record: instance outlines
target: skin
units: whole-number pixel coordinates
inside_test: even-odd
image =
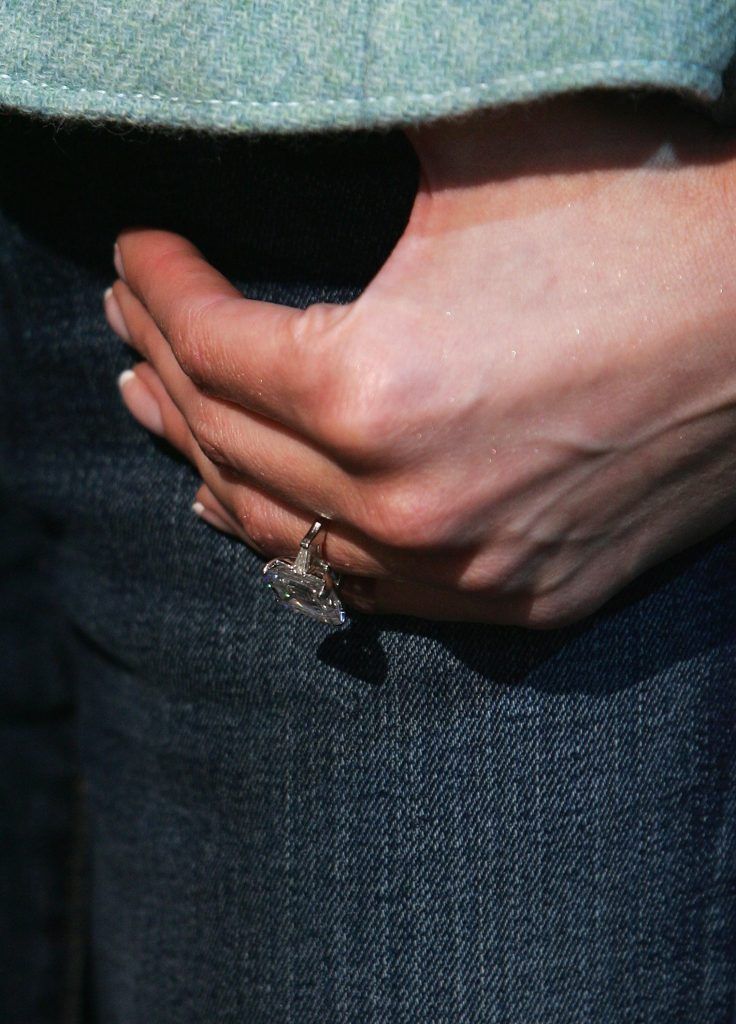
[[[314,518],[330,520],[322,555],[345,577],[341,593],[348,607],[431,618],[557,628],[587,617],[645,569],[736,519],[736,225],[734,136],[671,100],[591,93],[406,129],[419,158],[422,178],[409,223],[390,257],[362,295],[348,306],[320,304],[301,310],[245,299],[186,239],[158,230],[125,230],[117,240],[117,279],[105,301],[109,323],[143,358],[120,386],[126,406],[142,424],[162,435],[194,463],[204,482],[197,495],[207,521],[240,537],[266,557],[292,556]]]

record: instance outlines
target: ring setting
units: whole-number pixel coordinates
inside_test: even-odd
[[[316,521],[300,542],[299,550],[294,560],[284,559],[272,559],[263,566],[264,582],[280,602],[295,611],[329,625],[339,625],[345,622],[346,614],[337,592],[339,576],[326,561],[321,558],[321,545],[314,542],[322,526],[321,521]]]

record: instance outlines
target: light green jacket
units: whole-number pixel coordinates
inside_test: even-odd
[[[0,0],[0,104],[46,114],[250,132],[388,126],[589,86],[658,87],[679,91],[721,116],[728,116],[734,93],[727,70],[736,50],[736,0]]]

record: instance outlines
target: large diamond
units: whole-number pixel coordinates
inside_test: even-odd
[[[341,624],[346,620],[346,614],[327,574],[323,577],[312,573],[298,573],[291,563],[275,559],[266,564],[263,570],[265,582],[280,602],[299,612],[324,623],[336,625]]]

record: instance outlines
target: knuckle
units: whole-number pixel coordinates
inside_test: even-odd
[[[586,604],[574,604],[556,595],[533,600],[522,624],[533,630],[542,631],[561,629],[576,624],[594,610]]]
[[[332,394],[335,376],[334,350],[339,350],[339,345],[332,345],[333,338],[330,329],[330,306],[325,303],[317,303],[300,310],[285,310],[283,324],[285,347],[290,364],[289,399],[313,421],[318,418],[333,400]]]
[[[199,447],[207,459],[217,466],[228,467],[233,465],[232,448],[228,431],[217,411],[204,405],[193,418],[191,427],[192,433]]]
[[[318,303],[305,309],[291,321],[293,350],[297,361],[298,399],[309,414],[311,427],[322,443],[342,463],[366,467],[375,463],[383,463],[398,438],[408,432],[405,395],[400,395],[402,376],[385,356],[379,356],[375,340],[356,316],[354,308]]]
[[[311,351],[316,339],[325,338],[331,331],[336,319],[335,314],[339,314],[339,309],[326,302],[316,302],[292,314],[287,321],[287,327],[289,331],[290,341],[295,349],[305,348]]]
[[[278,513],[275,508],[265,503],[254,500],[253,494],[241,493],[235,498],[235,515],[253,546],[262,553],[274,557],[281,554],[285,554],[282,528]]]
[[[196,385],[206,390],[213,376],[217,348],[216,341],[216,332],[213,326],[213,302],[190,307],[182,321],[172,332],[169,341],[176,358],[183,371]]]
[[[321,404],[319,416],[319,428],[323,440],[344,464],[365,467],[387,465],[398,441],[407,431],[407,424],[401,420],[398,408],[389,400],[379,382],[369,376],[359,376],[350,372],[342,374],[329,388],[329,400]]]
[[[362,513],[363,523],[359,525],[362,530],[376,541],[390,547],[417,549],[441,546],[449,541],[455,533],[453,511],[427,488],[414,480],[404,480],[375,488]]]
[[[458,579],[458,586],[462,591],[472,594],[484,594],[491,597],[497,597],[509,592],[514,586],[518,586],[519,579],[524,574],[525,560],[518,550],[500,548],[496,546],[490,551],[484,553],[482,557],[471,559]]]
[[[574,626],[598,612],[603,605],[620,590],[621,583],[618,575],[610,573],[608,566],[602,576],[593,562],[588,562],[587,571],[577,570],[563,574],[548,588],[537,592],[529,606],[527,624],[533,629],[558,629]]]

